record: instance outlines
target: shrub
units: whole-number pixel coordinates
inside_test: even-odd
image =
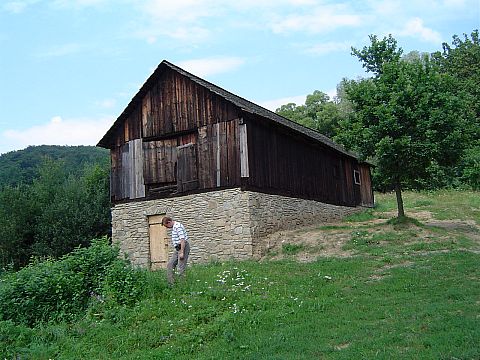
[[[141,279],[125,260],[121,260],[118,256],[119,252],[118,248],[109,246],[107,238],[93,240],[90,248],[79,248],[57,261],[49,260],[33,263],[19,271],[6,276],[1,280],[0,293],[0,320],[10,320],[15,323],[32,326],[40,322],[69,320],[73,319],[86,310],[93,295],[102,295],[107,292],[111,301],[126,304],[130,304],[137,300],[142,288]]]
[[[101,292],[106,301],[116,304],[127,305],[131,305],[135,303],[138,298],[142,295],[142,289],[139,284],[146,284],[146,278],[143,271],[132,269],[126,262],[116,261],[107,269]]]

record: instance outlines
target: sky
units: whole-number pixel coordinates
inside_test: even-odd
[[[357,59],[351,55],[351,47],[362,48],[369,45],[369,35],[374,34],[381,38],[392,34],[404,51],[432,52],[441,50],[443,42],[451,43],[453,35],[469,34],[480,27],[480,0],[366,0],[360,1],[298,0],[41,0],[0,0],[0,154],[34,145],[96,145],[161,61],[166,60],[233,93],[274,111],[284,103],[303,104],[307,95],[318,89],[333,97],[337,85],[343,78],[354,79],[368,76]]]

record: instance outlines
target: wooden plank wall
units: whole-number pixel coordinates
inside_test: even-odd
[[[198,189],[199,184],[198,179],[197,156],[197,148],[195,144],[191,143],[177,147],[178,164],[177,169],[178,169],[177,180],[177,191],[181,193],[192,190]]]
[[[273,125],[267,124],[262,124],[261,120],[253,118],[247,122],[250,167],[249,170],[250,176],[247,180],[247,187],[280,194],[313,199],[327,203],[351,206],[355,205],[353,197],[346,191],[339,191],[347,182],[344,169],[343,156],[321,145],[315,145],[303,139]]]
[[[112,151],[112,199],[116,201],[142,196],[140,177],[147,188],[175,187],[177,180],[178,147],[190,143],[195,144],[195,150],[184,156],[196,156],[198,190],[222,187],[241,186],[242,175],[248,188],[313,199],[339,205],[355,205],[357,200],[369,201],[366,194],[369,184],[365,185],[362,195],[353,182],[353,169],[357,167],[356,160],[345,157],[320,144],[315,144],[276,124],[267,123],[262,117],[250,115],[245,121],[247,128],[240,136],[240,110],[226,100],[174,71],[166,70],[157,80],[153,87],[145,93],[143,99],[134,105],[131,112],[117,131],[115,142],[116,146]],[[137,144],[133,140],[142,141],[140,151]],[[246,140],[241,147],[242,136]],[[243,164],[239,154],[243,152]],[[137,171],[141,165],[142,175]]]
[[[112,201],[117,201],[127,199],[131,199],[140,198],[145,196],[145,188],[143,174],[143,155],[141,138],[129,142],[121,146],[111,150],[111,162],[112,166],[111,177],[111,193]]]
[[[241,186],[239,118],[230,121],[211,124],[199,128],[197,133],[184,134],[173,138],[159,140],[145,141],[138,139],[132,141],[111,151],[112,166],[111,179],[111,192],[113,201],[137,198],[145,196],[145,185],[149,188],[171,187],[179,181],[183,183],[186,178],[195,180],[187,186],[180,185],[180,187],[171,191],[185,191],[209,189],[224,187]],[[179,159],[179,149],[188,144],[195,146],[183,153],[181,163]],[[182,168],[186,165],[188,169]],[[138,169],[142,169],[141,174]],[[177,174],[177,170],[182,172]]]
[[[239,118],[231,121],[217,123],[204,126],[198,129],[197,146],[198,170],[199,189],[210,189],[220,187],[240,186],[240,165],[239,142]]]
[[[346,195],[347,201],[349,203],[356,204],[355,199],[354,183],[353,166],[353,159],[345,158],[342,161],[342,162],[344,166],[344,174],[345,184],[344,191]]]
[[[360,187],[361,201],[361,206],[374,207],[374,197],[372,187],[370,169],[369,165],[364,164],[360,164],[359,167],[361,183]]]
[[[237,117],[237,111],[234,106],[221,97],[211,92],[205,88],[195,83],[189,79],[173,71],[166,71],[158,81],[156,85],[147,93],[142,102],[142,115],[141,119],[142,129],[142,136],[146,138],[151,138],[165,135],[166,134],[187,131],[215,123],[231,120]]]
[[[155,138],[179,132],[185,132],[218,122],[227,121],[238,118],[238,112],[234,105],[217,95],[187,78],[171,70],[166,70],[153,86],[138,103],[133,105],[133,109],[116,132],[114,146],[121,146],[131,140],[141,138]]]

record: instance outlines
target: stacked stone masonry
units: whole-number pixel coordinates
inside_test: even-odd
[[[188,232],[191,248],[190,263],[205,263],[213,260],[246,259],[256,258],[262,256],[266,247],[265,238],[271,233],[300,226],[324,223],[339,219],[349,214],[356,212],[359,208],[337,206],[313,201],[241,190],[238,188],[164,199],[118,204],[112,208],[112,232],[113,242],[119,244],[121,249],[135,265],[142,267],[150,267],[150,255],[148,217],[152,215],[168,215],[184,224]]]

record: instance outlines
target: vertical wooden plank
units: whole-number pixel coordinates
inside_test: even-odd
[[[237,187],[241,185],[241,174],[240,153],[240,135],[239,131],[240,119],[239,120],[238,118],[234,120],[234,133],[235,141],[233,145],[234,151],[235,166],[234,167],[234,183]]]
[[[149,93],[147,93],[147,94],[142,100],[141,108],[142,108],[141,116],[142,120],[143,131],[146,137],[153,136],[152,131],[152,124],[149,117],[150,110]]]
[[[127,142],[122,148],[122,192],[123,198],[130,198],[130,170],[129,147],[129,143]]]
[[[111,163],[110,186],[110,190],[111,200],[119,200],[120,198],[118,181],[119,173],[119,167],[118,148],[115,148],[110,150],[111,159]]]
[[[193,190],[198,188],[197,156],[196,155],[196,144],[185,144],[187,145],[177,146],[177,164],[178,162],[177,171],[177,188],[179,192],[183,192]]]
[[[168,181],[167,179],[166,172],[166,158],[165,141],[157,141],[156,144],[157,145],[156,152],[155,151],[156,155],[157,166],[158,172],[157,183],[164,183]]]
[[[214,156],[215,160],[216,178],[216,186],[219,187],[221,186],[221,175],[222,177],[221,170],[221,131],[219,122],[214,124],[214,140],[215,138],[214,151],[215,155]]]
[[[219,127],[220,137],[220,157],[221,161],[220,165],[221,171],[221,186],[227,186],[229,182],[228,163],[228,158],[227,129],[227,125],[225,122],[221,122]]]
[[[154,179],[156,178],[155,155],[155,150],[154,143],[151,141],[143,143],[144,165],[143,163],[144,173],[144,180],[145,184],[151,184],[155,182]]]
[[[175,171],[175,165],[177,162],[177,155],[176,151],[177,143],[175,139],[170,140],[165,140],[165,152],[166,160],[165,164],[166,182],[175,182],[177,179],[177,175]]]
[[[135,174],[136,192],[135,194],[137,198],[145,197],[145,186],[143,174],[143,152],[142,139],[134,139],[135,145]]]
[[[242,123],[239,127],[240,147],[240,151],[241,177],[244,178],[248,178],[249,176],[248,150],[247,133],[247,125]]]
[[[235,185],[235,180],[236,176],[235,171],[236,162],[235,144],[235,121],[229,121],[225,122],[226,126],[226,130],[227,154],[226,158],[228,171],[228,179],[227,183],[229,187]]]
[[[129,191],[128,189],[130,199],[134,199],[135,197],[136,190],[135,189],[136,184],[135,183],[135,160],[134,162],[135,154],[135,147],[133,143],[129,142],[128,162],[129,166],[129,170],[127,174],[129,178]]]
[[[198,155],[198,162],[199,184],[200,189],[206,189],[210,187],[209,174],[210,167],[209,147],[209,141],[207,132],[207,128],[208,127],[204,126],[198,129],[197,149]]]

